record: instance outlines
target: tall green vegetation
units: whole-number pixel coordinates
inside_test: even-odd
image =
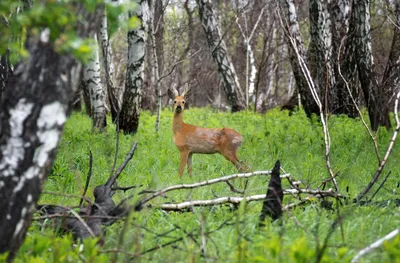
[[[316,199],[304,207],[285,212],[281,222],[267,223],[265,228],[258,228],[258,219],[262,203],[242,204],[238,209],[228,206],[197,208],[187,213],[166,213],[156,209],[145,209],[139,212],[132,212],[122,245],[118,244],[124,222],[119,222],[108,228],[104,247],[94,246],[94,241],[86,241],[83,250],[73,249],[70,236],[56,237],[52,231],[45,230],[37,220],[30,229],[27,240],[17,255],[16,262],[109,262],[114,254],[104,252],[117,248],[128,253],[119,253],[118,260],[129,259],[147,250],[181,238],[174,246],[161,247],[140,257],[145,261],[158,262],[218,261],[237,262],[315,262],[317,254],[337,217],[337,211],[324,210]],[[305,187],[316,188],[323,179],[329,178],[325,164],[323,137],[318,119],[309,120],[301,110],[290,116],[285,111],[273,110],[264,115],[242,112],[234,114],[220,113],[205,109],[191,109],[185,113],[185,122],[205,127],[232,127],[244,136],[244,143],[237,154],[254,170],[271,169],[276,160],[280,158],[283,168],[297,179],[303,181]],[[155,116],[145,111],[141,116],[141,124],[136,136],[120,135],[118,164],[122,162],[134,139],[139,142],[135,155],[118,180],[119,186],[144,185],[139,189],[158,189],[175,184],[195,182],[235,173],[235,168],[220,155],[195,155],[193,162],[193,176],[178,177],[179,153],[172,140],[171,122],[172,112],[166,108],[161,115],[161,124],[159,133],[154,133]],[[93,174],[87,196],[92,196],[91,191],[94,186],[105,183],[109,175],[115,152],[115,127],[108,127],[105,134],[91,134],[91,120],[83,114],[75,112],[67,122],[56,161],[44,191],[80,195],[83,189],[89,162],[88,151],[93,151]],[[334,171],[339,173],[338,181],[341,192],[352,197],[359,193],[370,179],[376,168],[376,158],[370,138],[358,120],[340,116],[331,116],[329,124],[332,143],[331,160]],[[321,262],[348,262],[357,251],[398,227],[400,221],[399,212],[390,203],[387,207],[373,206],[354,206],[343,201],[339,211],[343,218],[341,228],[336,229],[328,240],[328,245],[323,254]],[[168,199],[161,198],[153,200],[153,204],[236,195],[226,185],[222,184],[189,191],[184,190],[168,193]],[[383,188],[373,200],[378,201],[398,198],[397,190],[399,147],[396,146],[384,172],[393,172]],[[366,262],[392,262],[399,257],[397,246],[400,240],[397,238],[385,244],[381,250],[365,257]],[[64,195],[43,194],[39,203],[70,205],[77,205],[79,200]],[[267,177],[250,178],[247,189],[249,195],[265,193],[268,181]],[[380,129],[377,138],[382,153],[388,143],[392,132]],[[204,259],[201,250],[201,224],[205,233],[206,247]],[[236,188],[242,189],[246,182],[238,180],[234,182]],[[296,201],[295,197],[284,196],[284,204]],[[118,193],[114,199],[119,201],[129,193]],[[176,229],[167,235],[160,235],[172,229]],[[284,188],[290,187],[287,182],[283,180]]]

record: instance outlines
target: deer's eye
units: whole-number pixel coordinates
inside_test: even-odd
[[[182,105],[183,104],[186,102],[182,101]]]
[[[177,103],[175,99],[174,103]]]

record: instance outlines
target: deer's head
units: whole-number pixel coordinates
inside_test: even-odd
[[[180,95],[175,87],[168,89],[168,94],[170,98],[174,101],[174,112],[178,113],[182,112],[185,108],[186,98],[188,97],[190,89],[188,85],[188,83],[186,83],[183,91],[181,95]]]

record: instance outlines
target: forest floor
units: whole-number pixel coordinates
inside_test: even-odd
[[[83,240],[84,246],[75,246],[70,235],[58,236],[48,226],[52,219],[39,220],[36,214],[25,243],[19,251],[15,262],[128,262],[132,261],[151,262],[349,262],[358,251],[400,226],[400,211],[391,200],[399,199],[400,145],[395,145],[381,178],[368,197],[374,193],[385,176],[390,172],[386,182],[373,199],[374,203],[362,206],[353,204],[351,200],[361,192],[371,179],[378,167],[378,161],[371,138],[359,119],[352,119],[342,116],[330,116],[328,123],[331,142],[330,158],[333,171],[337,176],[339,193],[350,198],[337,204],[333,198],[332,209],[323,209],[317,197],[306,204],[284,212],[282,218],[274,222],[267,220],[264,227],[258,226],[262,202],[241,203],[238,207],[230,205],[220,205],[209,207],[194,207],[187,212],[166,212],[156,207],[161,204],[241,195],[233,192],[227,184],[222,183],[194,189],[174,191],[149,201],[153,207],[131,212],[127,218],[107,227],[103,245],[96,245],[97,239]],[[309,120],[302,111],[294,112],[290,117],[287,111],[272,110],[265,114],[242,112],[233,114],[214,111],[208,108],[198,109],[192,108],[185,112],[184,121],[204,128],[230,127],[242,134],[245,140],[238,152],[239,158],[249,166],[252,171],[271,170],[278,158],[285,172],[291,174],[293,178],[302,182],[302,188],[317,189],[321,182],[330,177],[326,167],[324,138],[321,124],[317,118]],[[117,165],[121,164],[134,141],[139,142],[135,154],[118,179],[118,186],[139,186],[125,192],[119,191],[114,197],[115,202],[143,190],[156,190],[177,184],[190,184],[237,173],[235,167],[220,155],[193,155],[193,175],[178,176],[179,153],[172,140],[171,122],[172,114],[170,108],[162,111],[160,131],[155,133],[155,116],[146,111],[141,114],[139,131],[135,136],[119,134],[119,141]],[[89,167],[89,151],[93,152],[93,169],[88,192],[86,196],[93,199],[93,188],[106,182],[113,165],[116,148],[116,138],[115,125],[109,123],[106,133],[91,133],[91,119],[83,113],[73,113],[66,125],[56,160],[38,204],[56,204],[66,206],[77,206],[80,200],[70,195],[82,195]],[[400,236],[361,258],[360,262],[393,262],[400,259]],[[256,176],[249,179],[238,179],[231,182],[237,190],[246,187],[246,195],[266,194],[269,176]],[[385,154],[393,132],[382,127],[376,135],[380,158]],[[291,204],[296,201],[296,196],[285,195],[283,205]],[[142,197],[137,195],[127,203],[133,204]],[[283,188],[290,188],[289,182],[282,180]],[[324,189],[333,188],[331,183]]]

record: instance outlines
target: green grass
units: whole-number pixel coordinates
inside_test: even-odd
[[[337,216],[337,211],[325,211],[316,202],[284,214],[282,222],[267,223],[265,228],[258,228],[258,218],[261,208],[261,203],[242,204],[238,210],[233,210],[228,206],[196,208],[194,213],[166,213],[156,209],[146,209],[132,214],[124,232],[124,243],[118,249],[134,254],[181,237],[182,241],[146,254],[140,259],[144,262],[315,262],[317,244],[322,245],[326,236]],[[276,160],[280,159],[283,168],[310,188],[316,188],[321,181],[329,177],[325,163],[325,149],[321,125],[318,119],[308,120],[302,111],[296,112],[290,117],[286,111],[273,110],[264,115],[245,112],[232,114],[215,112],[210,109],[191,109],[185,112],[185,122],[205,127],[232,127],[244,136],[244,142],[237,155],[254,170],[268,170],[272,168]],[[172,141],[171,121],[172,113],[167,109],[162,112],[160,132],[155,134],[155,117],[148,112],[142,112],[138,134],[134,136],[120,134],[118,165],[122,162],[134,141],[139,143],[134,156],[118,180],[119,186],[144,185],[139,189],[158,189],[175,184],[196,182],[238,172],[235,168],[220,155],[193,155],[193,174],[190,178],[186,172],[182,178],[178,177],[179,153]],[[93,186],[105,183],[110,173],[115,154],[115,126],[110,124],[104,134],[91,133],[91,120],[83,113],[74,113],[66,124],[56,161],[43,190],[47,191],[78,195],[82,194],[89,163],[89,149],[93,154],[93,173],[88,194],[91,198]],[[334,171],[339,173],[338,181],[341,193],[345,195],[347,187],[352,198],[361,191],[373,176],[378,164],[371,139],[359,120],[340,116],[332,116],[329,121],[331,143],[331,163]],[[329,239],[327,248],[321,262],[348,262],[359,250],[398,227],[400,223],[400,211],[394,207],[357,207],[345,205],[339,209],[343,219],[342,227],[336,229]],[[86,241],[83,251],[73,247],[71,236],[57,237],[49,230],[43,229],[37,221],[33,223],[25,243],[18,253],[16,262],[108,262],[114,257],[113,253],[102,253],[98,252],[117,248],[121,230],[125,227],[123,222],[118,222],[107,229],[106,241],[103,247],[95,246],[93,241]],[[234,195],[224,183],[198,189],[168,192],[168,199],[162,198],[154,199],[152,203],[178,202],[190,199],[211,199],[216,195],[220,197]],[[384,170],[382,178],[391,170],[391,175],[383,188],[375,198],[376,201],[397,198],[399,171],[397,161],[400,155],[397,144]],[[400,237],[362,258],[361,262],[392,262],[399,259]],[[79,199],[43,193],[40,202],[66,205],[77,205]],[[268,181],[266,177],[250,178],[248,189],[250,194],[265,194]],[[393,132],[381,129],[377,136],[381,154],[383,157]],[[221,228],[206,237],[206,259],[201,257],[201,234],[200,227],[203,223],[206,232]],[[130,255],[119,253],[118,262],[128,260]],[[158,236],[153,233],[161,234],[178,226],[180,228],[165,236]],[[238,189],[244,186],[244,180],[233,182]],[[118,193],[114,199],[119,200],[130,193]],[[295,199],[285,196],[285,205]],[[195,238],[187,237],[190,232]],[[284,186],[289,187],[285,180]]]

